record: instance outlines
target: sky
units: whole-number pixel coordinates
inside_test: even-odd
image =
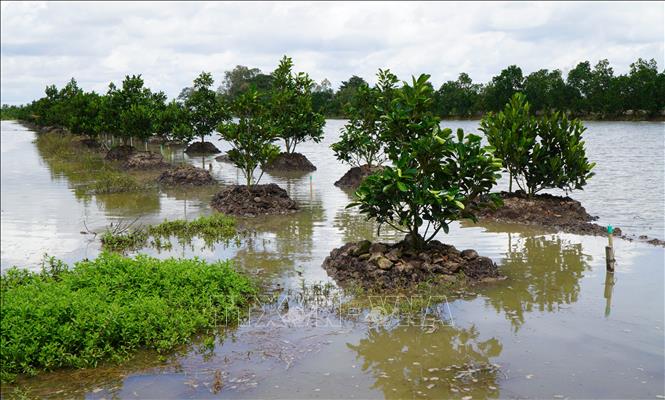
[[[174,97],[202,71],[212,72],[217,84],[221,83],[224,72],[238,65],[260,68],[263,72],[270,73],[284,54],[292,57],[297,71],[307,72],[317,83],[327,77],[334,88],[354,74],[373,82],[378,68],[389,68],[403,80],[422,73],[429,73],[435,87],[465,71],[477,82],[485,83],[511,63],[520,66],[526,74],[542,68],[563,70],[564,74],[579,62],[588,60],[593,64],[606,57],[616,73],[625,73],[637,58],[656,59],[660,70],[664,67],[665,2],[551,2],[480,3],[466,2],[425,3],[411,2],[338,2],[202,3],[57,2],[3,2],[1,8],[1,103],[22,104],[42,96],[46,85],[62,86],[73,76],[84,89],[105,92],[110,81],[119,82],[128,74],[142,74],[148,86]]]

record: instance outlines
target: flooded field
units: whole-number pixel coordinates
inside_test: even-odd
[[[238,242],[209,247],[202,242],[176,243],[169,252],[147,248],[139,251],[160,257],[199,257],[209,260],[233,258],[238,268],[266,282],[274,299],[258,302],[240,326],[196,339],[193,344],[163,358],[147,351],[120,365],[103,365],[94,370],[56,371],[16,382],[21,392],[41,397],[149,398],[350,398],[655,398],[665,395],[664,304],[663,290],[665,249],[640,242],[615,241],[617,273],[606,277],[604,254],[605,238],[552,233],[518,226],[457,224],[437,238],[460,249],[472,248],[494,260],[509,279],[442,296],[422,292],[420,299],[386,295],[359,301],[337,289],[320,265],[332,249],[352,240],[376,239],[376,226],[346,207],[352,195],[332,185],[349,168],[335,160],[328,146],[335,141],[343,121],[328,120],[324,142],[298,147],[319,169],[315,172],[297,175],[264,174],[265,181],[278,183],[301,205],[302,211],[291,215],[238,220],[248,234]],[[137,219],[143,225],[177,218],[190,219],[213,212],[207,204],[218,188],[153,190],[127,194],[78,196],[70,177],[58,174],[33,144],[34,134],[16,123],[2,121],[2,158],[2,269],[13,265],[38,271],[44,252],[70,263],[99,254],[100,240],[87,232],[101,232],[111,223]],[[589,122],[586,137],[588,157],[598,165],[585,190],[571,194],[604,224],[619,226],[625,233],[665,239],[664,208],[665,123]],[[230,164],[215,161],[214,157],[187,158],[180,148],[152,147],[173,162],[185,161],[211,168],[220,184],[242,182],[242,174]],[[476,130],[476,121],[444,121],[442,125]],[[381,230],[381,241],[396,241],[402,237],[391,230]],[[3,386],[4,396],[16,387]]]

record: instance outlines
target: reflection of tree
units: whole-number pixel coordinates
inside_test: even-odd
[[[589,268],[588,261],[591,257],[584,254],[580,243],[571,243],[554,234],[550,236],[530,236],[512,237],[508,252],[501,266],[501,271],[510,278],[510,283],[487,295],[489,303],[498,310],[505,312],[517,330],[524,322],[524,313],[533,311],[534,309],[551,312],[561,305],[574,303],[578,300],[579,292],[579,281],[582,277],[585,270]]]
[[[321,202],[314,202],[294,214],[266,216],[241,220],[239,224],[241,228],[257,234],[252,240],[247,242],[237,253],[236,260],[246,268],[251,269],[261,268],[269,271],[282,270],[287,266],[292,266],[298,262],[307,262],[312,252],[313,246],[314,225],[325,221],[325,211]]]
[[[369,330],[366,338],[360,340],[357,345],[347,344],[363,362],[362,370],[371,372],[375,380],[373,387],[381,390],[384,397],[397,399],[419,397],[419,391],[431,398],[445,398],[471,396],[478,398],[497,397],[499,393],[496,384],[498,371],[491,367],[490,358],[497,357],[504,347],[495,337],[479,342],[479,333],[474,326],[464,329],[448,326],[442,327],[430,334],[416,326],[401,326],[391,330],[383,328]],[[471,368],[476,368],[476,372],[465,374]]]
[[[375,241],[380,237],[384,241],[398,241],[403,239],[404,234],[397,231],[392,227],[385,225],[378,231],[378,224],[371,220],[368,220],[366,215],[358,213],[357,209],[348,209],[344,208],[339,209],[334,218],[333,226],[342,232],[344,243],[366,240]],[[349,196],[349,203],[353,198],[353,190],[342,190]]]

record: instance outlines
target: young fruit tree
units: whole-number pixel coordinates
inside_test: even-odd
[[[250,189],[259,182],[263,174],[263,168],[277,157],[279,153],[279,147],[273,144],[274,139],[273,130],[264,105],[263,106],[259,93],[252,88],[237,96],[231,103],[231,112],[237,117],[237,121],[229,120],[221,123],[217,129],[221,138],[229,142],[232,148],[228,153],[230,159],[243,173],[246,179],[246,186]],[[262,169],[261,173],[255,181],[254,177],[256,168]]]
[[[153,134],[157,119],[157,111],[167,98],[162,92],[154,93],[148,88],[144,87],[144,82],[140,75],[132,75],[125,78],[120,89],[111,82],[107,95],[107,101],[104,107],[104,126],[113,134],[121,137],[126,145],[130,138],[138,138],[146,141]]]
[[[370,87],[365,83],[361,84],[351,98],[345,114],[349,116],[349,120],[341,130],[341,137],[339,141],[330,145],[337,159],[357,168],[367,164],[368,169],[377,166],[381,166],[386,159],[383,149],[383,145],[380,139],[381,122],[381,114],[380,109],[385,109],[392,101],[398,80],[389,70],[378,70],[379,83],[375,87]]]
[[[473,210],[467,206],[481,195],[488,194],[500,176],[501,161],[493,156],[493,148],[482,145],[480,136],[465,133],[460,128],[454,136],[451,130],[440,128],[438,117],[433,114],[431,104],[434,99],[434,92],[429,81],[429,75],[421,75],[395,92],[394,100],[381,109],[382,128],[380,137],[386,146],[386,153],[392,165],[386,167],[380,172],[370,176],[364,181],[356,192],[356,199],[348,207],[359,207],[360,211],[380,224],[386,224],[407,234],[406,244],[415,248],[423,248],[441,230],[448,233],[450,222],[464,218],[476,219]]]
[[[312,89],[315,83],[307,74],[301,72],[296,74],[292,73],[293,63],[291,58],[284,56],[278,67],[272,74],[272,84],[269,92],[270,104],[270,119],[277,138],[284,140],[287,153],[294,153],[297,145],[308,140],[312,140],[317,143],[321,141],[323,137],[324,116],[315,112],[312,107]]]
[[[502,111],[496,114],[490,113],[483,118],[480,129],[486,136],[490,145],[496,149],[495,154],[502,162],[509,175],[509,191],[512,191],[513,180],[521,190],[532,196],[541,190],[558,188],[567,192],[576,189],[581,189],[594,174],[592,170],[595,164],[588,161],[582,136],[585,128],[579,120],[569,120],[564,114],[557,112],[541,117],[531,116],[529,103],[523,94],[516,92]]]
[[[227,114],[216,93],[212,88],[214,81],[211,74],[207,72],[203,72],[194,80],[192,89],[184,103],[185,108],[190,120],[193,136],[201,138],[201,143],[205,143],[205,137],[211,134],[218,124],[228,118]]]

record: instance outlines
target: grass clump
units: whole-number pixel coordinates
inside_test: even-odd
[[[148,233],[152,236],[158,238],[167,238],[174,236],[181,240],[190,240],[194,237],[201,237],[206,243],[211,242],[217,242],[229,239],[236,234],[236,228],[235,219],[220,213],[215,213],[208,216],[201,216],[192,221],[182,220],[165,221],[157,225],[148,228]]]
[[[96,260],[78,262],[72,267],[50,258],[40,274],[12,268],[0,277],[0,290],[2,297],[0,322],[2,345],[0,349],[0,381],[12,381],[19,373],[34,374],[41,370],[49,370],[65,367],[93,367],[103,360],[119,361],[127,358],[135,349],[144,348],[165,352],[187,341],[197,332],[226,323],[236,322],[244,307],[255,293],[255,288],[248,278],[233,270],[230,262],[207,263],[199,259],[174,259],[160,260],[142,255],[130,259],[111,253],[102,253]]]
[[[157,225],[124,230],[118,233],[108,230],[102,234],[101,241],[104,248],[108,250],[119,251],[135,250],[145,246],[151,237],[150,245],[159,249],[169,249],[172,237],[177,239],[179,243],[191,243],[193,238],[198,237],[204,240],[207,247],[216,243],[228,241],[236,235],[236,222],[234,218],[220,213],[215,213],[208,216],[201,216],[194,220],[179,220],[165,221]]]
[[[136,229],[119,233],[115,233],[108,230],[103,233],[100,239],[104,249],[114,251],[120,251],[138,249],[144,246],[148,238],[147,233],[141,229]]]

